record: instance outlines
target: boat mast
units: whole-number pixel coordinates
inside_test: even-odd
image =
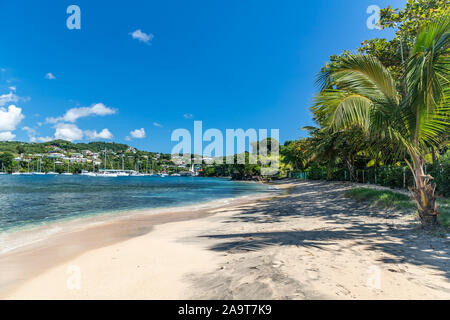
[[[104,165],[104,170],[108,169],[107,168],[107,162],[106,155],[107,151],[106,150],[106,146],[104,152],[105,156]]]

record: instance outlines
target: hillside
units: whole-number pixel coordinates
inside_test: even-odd
[[[0,153],[9,152],[15,154],[25,153],[26,154],[46,153],[49,151],[53,150],[57,147],[66,152],[75,152],[80,153],[84,150],[89,150],[93,152],[100,152],[106,149],[111,152],[118,153],[126,153],[131,147],[125,144],[110,142],[100,142],[78,143],[73,143],[69,141],[61,140],[55,140],[50,142],[40,143],[31,143],[15,141],[0,142]],[[154,152],[148,152],[135,149],[137,153],[148,154],[157,154]]]

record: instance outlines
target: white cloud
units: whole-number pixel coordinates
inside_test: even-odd
[[[56,139],[53,137],[45,136],[47,137],[30,137],[30,142],[48,142]]]
[[[21,129],[26,132],[29,138],[29,141],[32,142],[46,142],[54,140],[56,138],[47,136],[45,137],[37,137],[37,131],[33,128],[26,126]]]
[[[193,114],[187,113],[183,115],[185,117],[183,118],[189,119],[193,118]]]
[[[49,123],[56,123],[61,121],[68,122],[74,122],[78,119],[84,117],[95,115],[100,116],[104,116],[114,114],[117,112],[113,109],[106,106],[102,103],[97,103],[89,107],[73,108],[68,110],[64,115],[65,116],[54,118],[50,117],[45,120]]]
[[[21,129],[25,131],[26,131],[29,136],[35,136],[36,134],[36,130],[30,127],[26,126]]]
[[[95,139],[106,139],[108,140],[113,138],[113,136],[111,132],[106,128],[101,131],[98,134],[96,130],[88,130],[84,131],[84,133],[86,136],[88,138],[92,140]]]
[[[0,95],[0,107],[1,107],[8,103],[13,102],[17,102],[19,101],[19,97],[13,93],[11,92],[8,94],[6,94]]]
[[[145,129],[143,128],[139,129],[136,129],[130,132],[131,137],[138,139],[141,139],[146,137]]]
[[[0,106],[0,131],[8,131],[15,130],[16,126],[21,122],[24,117],[22,113],[22,109],[15,106],[16,105],[11,105],[7,108],[9,109],[1,108]]]
[[[50,141],[56,139],[61,139],[70,141],[81,140],[84,138],[91,140],[98,139],[104,139],[108,140],[113,138],[113,134],[106,128],[105,128],[99,132],[95,130],[87,130],[83,131],[74,124],[64,123],[59,123],[55,125],[56,130],[54,137],[42,137],[34,138],[34,142],[37,140],[43,142]]]
[[[163,125],[156,122],[153,122],[153,125],[156,127],[163,127]]]
[[[53,75],[53,74],[49,72],[49,74],[48,72],[45,76],[45,79],[52,80],[57,78]]]
[[[133,39],[137,39],[138,41],[143,42],[150,45],[152,40],[154,37],[154,35],[152,33],[148,34],[144,33],[139,29],[129,34],[131,35]]]
[[[83,131],[73,124],[60,123],[55,126],[56,130],[55,133],[55,137],[56,139],[69,140],[67,141],[81,140],[83,137]]]
[[[16,91],[16,86],[11,86],[8,88],[12,91]]]
[[[16,136],[16,135],[9,131],[5,132],[0,132],[0,141],[9,141],[13,140]]]

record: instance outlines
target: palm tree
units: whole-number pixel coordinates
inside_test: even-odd
[[[386,147],[396,150],[399,155],[403,156],[414,176],[415,186],[409,189],[418,207],[418,211],[423,227],[430,228],[438,225],[435,190],[432,176],[426,174],[424,168],[426,154],[441,144],[443,136],[448,137],[450,122],[449,93],[450,87],[449,62],[450,14],[431,23],[419,33],[405,65],[405,72],[398,86],[388,70],[375,57],[368,55],[348,55],[340,63],[320,72],[319,79],[325,84],[317,95],[312,111],[321,118],[325,126],[335,131],[346,130],[359,126],[364,132],[368,141],[375,141],[380,150]],[[389,140],[389,145],[384,144]]]

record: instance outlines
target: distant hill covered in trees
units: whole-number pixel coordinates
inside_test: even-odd
[[[28,154],[45,153],[57,147],[66,152],[80,153],[84,150],[89,150],[93,152],[100,152],[106,149],[111,152],[118,153],[126,153],[131,147],[125,144],[110,142],[100,142],[78,143],[62,140],[55,140],[50,142],[38,143],[31,143],[14,141],[0,142],[0,153],[8,152],[14,154]],[[141,153],[155,154],[158,152],[151,152],[141,151],[136,149],[136,152]]]

